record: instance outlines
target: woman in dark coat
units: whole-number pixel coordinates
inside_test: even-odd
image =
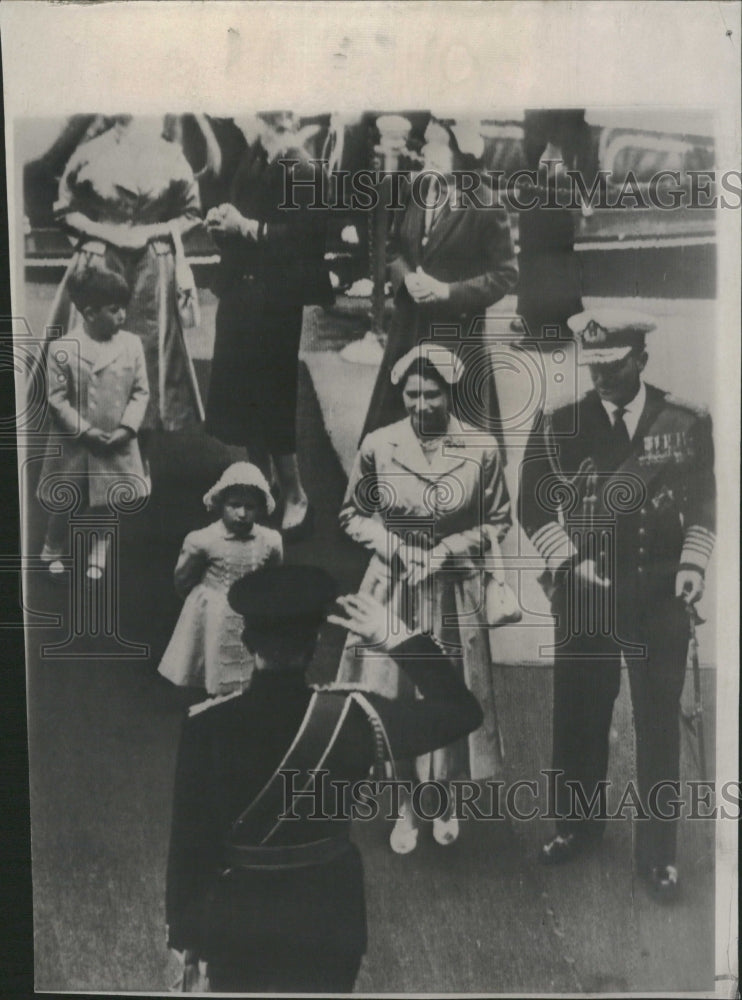
[[[478,154],[478,133],[466,135],[462,127],[431,120],[426,131],[423,152],[425,171],[432,172],[430,185],[414,180],[408,191],[404,208],[393,221],[388,247],[388,262],[394,294],[394,311],[385,352],[362,435],[404,418],[401,401],[391,385],[390,374],[396,361],[422,340],[433,338],[455,352],[465,361],[467,376],[457,393],[455,416],[494,435],[504,456],[498,401],[488,342],[484,338],[485,310],[514,288],[518,273],[506,211],[495,203],[491,190],[483,186],[477,193],[481,207],[471,198],[458,197],[452,171],[470,170],[477,160],[462,150],[458,143]],[[445,183],[436,182],[436,176],[446,178]]]
[[[326,212],[308,207],[315,193],[303,183],[315,179],[315,170],[297,143],[294,119],[287,112],[264,117],[259,140],[248,147],[234,177],[231,202],[210,210],[206,223],[223,252],[216,290],[220,298],[216,321],[216,336],[206,415],[206,430],[226,443],[245,446],[251,458],[270,479],[270,462],[274,462],[284,508],[282,527],[289,537],[304,527],[311,509],[300,478],[296,455],[296,413],[299,345],[304,304],[327,304],[333,299],[328,275],[324,267]],[[298,160],[290,171],[294,184],[291,200],[298,208],[287,208],[287,172],[282,159]]]

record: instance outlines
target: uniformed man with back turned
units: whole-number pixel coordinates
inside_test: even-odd
[[[235,582],[229,593],[230,604],[244,619],[243,641],[256,657],[257,670],[246,692],[213,699],[193,709],[183,728],[177,762],[167,882],[168,942],[184,960],[183,987],[199,985],[199,967],[205,966],[212,991],[252,993],[350,993],[367,943],[362,863],[349,835],[350,821],[344,810],[336,808],[333,782],[365,779],[374,760],[406,759],[452,742],[482,725],[482,711],[447,657],[431,637],[407,634],[399,622],[367,594],[339,598],[340,611],[327,619],[350,630],[356,639],[394,657],[421,694],[405,704],[351,688],[311,691],[304,680],[320,627],[337,594],[333,579],[316,566],[265,567]],[[295,793],[313,788],[325,791],[319,798]]]
[[[543,846],[540,859],[549,865],[567,861],[598,843],[605,829],[604,793],[613,705],[619,690],[622,656],[628,668],[636,736],[637,781],[640,799],[636,829],[637,871],[656,895],[667,900],[677,893],[676,822],[673,817],[679,774],[679,716],[693,606],[703,594],[705,572],[714,543],[715,495],[711,422],[707,413],[644,381],[645,338],[656,326],[650,319],[626,310],[597,309],[570,317],[579,364],[588,366],[594,388],[577,402],[538,416],[521,466],[520,523],[546,564],[543,581],[551,598],[555,624],[553,729],[553,768],[562,772],[556,779],[556,835]]]

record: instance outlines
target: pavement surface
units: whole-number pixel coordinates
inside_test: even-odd
[[[181,606],[172,590],[171,573],[183,534],[205,522],[200,498],[225,465],[241,453],[196,432],[161,437],[152,456],[156,491],[144,512],[120,518],[114,568],[118,596],[112,608],[100,608],[92,595],[76,600],[74,579],[55,586],[30,563],[24,596],[28,618],[28,681],[37,989],[156,992],[167,989],[175,973],[164,943],[164,880],[174,760],[180,721],[192,694],[173,689],[155,671]],[[389,822],[381,819],[353,828],[365,862],[370,941],[356,988],[361,993],[441,992],[634,993],[713,990],[714,981],[714,830],[708,821],[687,822],[681,827],[679,851],[684,893],[674,907],[657,906],[635,879],[631,863],[632,827],[630,821],[611,823],[600,852],[562,869],[544,869],[534,861],[538,845],[551,830],[545,820],[465,822],[457,844],[441,849],[424,829],[416,853],[398,858],[388,847]],[[298,424],[300,462],[318,518],[314,537],[288,550],[288,559],[323,564],[350,590],[358,586],[366,559],[337,527],[337,512],[375,373],[338,359],[337,349],[364,329],[362,311],[329,315],[307,309],[303,341]],[[549,764],[551,672],[539,649],[550,633],[533,570],[522,572],[521,593],[529,610],[529,628],[500,630],[495,678],[507,755],[505,782],[533,778]],[[682,365],[672,337],[713,330],[712,303],[655,301],[641,305],[669,318],[685,317],[680,335],[670,323],[655,335],[648,377],[698,401],[711,399],[712,371]],[[497,374],[503,411],[517,413],[521,379],[510,378],[505,362],[530,367],[535,385],[551,399],[570,392],[568,357],[562,363],[563,383],[507,347],[507,301],[492,323],[502,335],[503,370]],[[623,682],[612,729],[611,779],[620,785],[634,775],[634,741],[627,687]],[[213,333],[213,304],[204,297],[202,330],[190,339],[200,380],[206,386]],[[343,640],[338,630],[328,627],[318,650],[313,679],[331,678]],[[38,552],[44,522],[33,500],[34,462],[27,472],[27,552]],[[47,285],[29,287],[26,314],[33,331],[41,332],[52,291]],[[708,747],[713,747],[715,670],[702,671]],[[692,741],[683,742],[683,776],[700,778]],[[514,496],[520,443],[508,449],[508,479]],[[703,659],[714,662],[704,635]],[[512,531],[513,552],[522,543]]]

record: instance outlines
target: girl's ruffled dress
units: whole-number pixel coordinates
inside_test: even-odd
[[[184,541],[176,572],[177,581],[186,589],[191,581],[197,581],[188,594],[172,636],[159,667],[159,673],[176,685],[204,687],[209,694],[218,695],[246,687],[250,681],[255,661],[242,642],[243,618],[229,607],[227,596],[230,586],[239,578],[268,564],[280,564],[282,560],[282,540],[278,531],[256,524],[249,538],[240,538],[229,531],[220,520],[205,528],[189,533]]]

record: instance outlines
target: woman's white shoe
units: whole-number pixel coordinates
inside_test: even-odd
[[[407,854],[412,852],[417,846],[419,831],[417,827],[411,826],[409,822],[406,818],[402,817],[397,820],[390,836],[390,845],[393,851],[398,854]]]
[[[433,836],[437,843],[443,846],[449,845],[455,842],[459,835],[459,822],[455,815],[445,819],[438,818],[433,820]]]

